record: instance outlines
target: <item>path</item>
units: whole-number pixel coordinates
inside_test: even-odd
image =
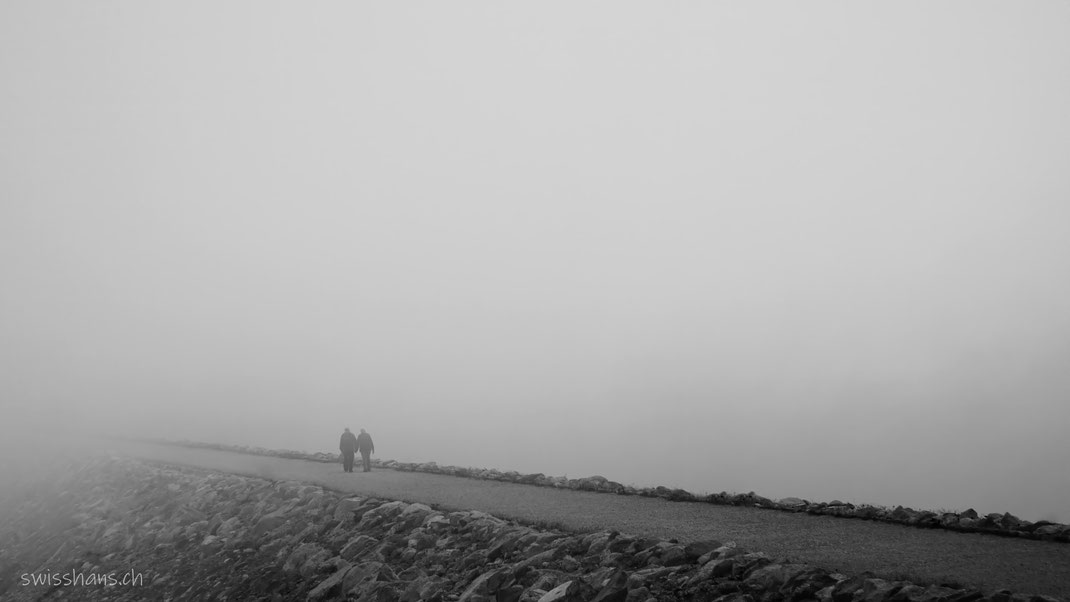
[[[1070,544],[915,528],[876,522],[698,503],[676,503],[657,498],[622,496],[383,469],[367,473],[343,473],[340,465],[193,448],[124,442],[111,444],[113,450],[146,459],[278,480],[302,481],[360,495],[421,502],[448,510],[479,510],[504,517],[558,524],[578,530],[612,530],[659,539],[735,541],[740,547],[851,574],[870,571],[882,577],[975,586],[989,593],[1003,588],[1022,593],[1051,595],[1070,600]]]

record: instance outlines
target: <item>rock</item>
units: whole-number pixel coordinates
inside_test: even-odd
[[[329,551],[314,543],[304,543],[296,547],[287,557],[283,565],[283,570],[289,572],[297,572],[304,577],[308,577],[317,572],[320,565],[332,557]]]
[[[346,564],[337,570],[321,582],[309,592],[307,599],[311,602],[318,602],[335,598],[340,597],[343,592],[343,582],[346,575],[353,566]]]
[[[347,571],[342,581],[342,588],[344,592],[350,592],[367,583],[381,582],[391,582],[396,581],[396,574],[384,563],[376,561],[372,561],[355,565]],[[400,592],[398,594],[400,598]]]
[[[498,568],[484,573],[478,577],[465,589],[458,600],[458,602],[471,602],[477,597],[488,596],[486,597],[494,596],[501,590],[509,587],[514,584],[515,580],[512,575],[512,571],[505,568]]]
[[[945,528],[956,528],[958,524],[959,520],[959,516],[954,513],[945,513],[940,516],[940,524]]]
[[[350,540],[341,550],[339,554],[342,558],[348,561],[356,561],[379,544],[379,540],[366,535],[358,535]]]
[[[285,524],[287,520],[285,516],[273,515],[268,515],[261,518],[250,532],[250,536],[254,538],[259,538],[271,532]]]
[[[222,521],[216,531],[216,535],[220,537],[228,540],[232,538],[239,537],[243,531],[242,526],[242,521],[236,516]]]
[[[689,585],[696,585],[706,581],[720,579],[732,575],[734,571],[735,561],[731,558],[725,558],[723,559],[713,560],[705,564],[687,580]]]
[[[565,574],[559,571],[553,570],[540,570],[536,571],[531,571],[529,574],[534,576],[530,578],[525,577],[524,582],[531,581],[528,589],[537,590],[542,590],[544,594],[567,580]]]
[[[676,544],[664,550],[658,555],[657,560],[661,565],[670,567],[682,565],[693,562],[695,558],[690,556],[685,550],[684,546]]]
[[[890,514],[890,517],[898,521],[907,521],[913,516],[914,512],[911,508],[905,508],[900,505],[895,508]]]
[[[363,602],[396,602],[400,599],[401,593],[401,589],[398,585],[388,582],[381,582],[369,581],[360,584],[347,591],[349,599],[361,600]]]
[[[516,565],[518,570],[525,567],[538,568],[545,566],[564,555],[563,550],[557,549],[552,549],[534,555],[522,561]]]
[[[617,570],[602,582],[591,602],[624,602],[628,594],[628,575],[623,571]]]
[[[777,504],[787,507],[792,508],[797,508],[802,507],[807,505],[806,501],[800,498],[796,497],[786,497],[778,500]]]
[[[860,602],[882,602],[887,599],[903,586],[897,582],[889,582],[885,580],[876,578],[871,578],[864,581],[862,587],[862,594],[861,598],[855,597]]]
[[[801,575],[813,571],[811,567],[799,564],[770,564],[752,571],[743,581],[753,589],[774,592],[779,590]]]
[[[518,541],[526,534],[518,531],[504,534],[493,541],[490,545],[487,554],[487,559],[493,561],[499,558],[506,557],[513,553],[516,550]]]
[[[711,551],[706,553],[697,560],[698,564],[703,565],[713,560],[727,558],[744,554],[746,552],[738,548],[735,542],[730,541]]]
[[[694,542],[685,545],[684,550],[689,562],[694,562],[706,554],[720,547],[723,543],[713,540]]]
[[[340,500],[337,504],[333,515],[335,519],[342,520],[353,520],[353,512],[362,506],[365,500],[365,498],[355,497]]]
[[[414,503],[405,508],[400,515],[397,524],[400,529],[411,529],[422,524],[430,515],[435,514],[435,511],[427,505],[419,503]]]
[[[202,546],[200,547],[213,548],[221,547],[223,543],[218,536],[212,535],[206,535],[200,544]]]
[[[1034,534],[1044,536],[1054,536],[1059,534],[1062,530],[1062,526],[1057,524],[1049,524],[1036,528],[1033,532]]]
[[[935,513],[928,511],[923,511],[917,513],[907,521],[910,524],[916,526],[929,528],[940,527],[940,519]]]
[[[548,592],[539,599],[539,602],[586,602],[594,596],[593,588],[579,580],[572,580],[561,584]]]
[[[641,587],[646,587],[674,571],[667,567],[652,567],[631,573],[628,577],[627,586],[629,590]]]
[[[440,531],[449,528],[450,524],[449,520],[441,514],[435,513],[437,514],[430,515],[425,518],[422,526],[427,529],[431,530]]]

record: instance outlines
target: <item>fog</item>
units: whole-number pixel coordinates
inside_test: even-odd
[[[379,457],[576,476],[600,475],[626,483],[919,507],[1013,513],[1028,519],[1070,521],[1070,77],[1070,4],[1055,2],[655,4],[623,2],[292,4],[270,2],[106,3],[13,1],[0,4],[0,392],[5,430],[64,448],[68,430],[332,452],[344,427],[370,431]]]

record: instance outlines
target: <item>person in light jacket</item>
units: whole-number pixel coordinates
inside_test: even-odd
[[[374,451],[374,444],[370,435],[363,429],[361,429],[360,435],[356,437],[356,445],[362,456],[363,472],[371,472],[370,456]]]

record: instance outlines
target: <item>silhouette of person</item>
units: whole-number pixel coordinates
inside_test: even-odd
[[[374,444],[370,435],[363,429],[361,429],[360,435],[356,437],[356,445],[362,456],[363,472],[371,472],[370,456],[374,451]]]
[[[343,464],[343,468],[345,472],[353,472],[354,459],[355,453],[358,447],[358,438],[346,427],[341,437],[339,447],[342,454]]]

